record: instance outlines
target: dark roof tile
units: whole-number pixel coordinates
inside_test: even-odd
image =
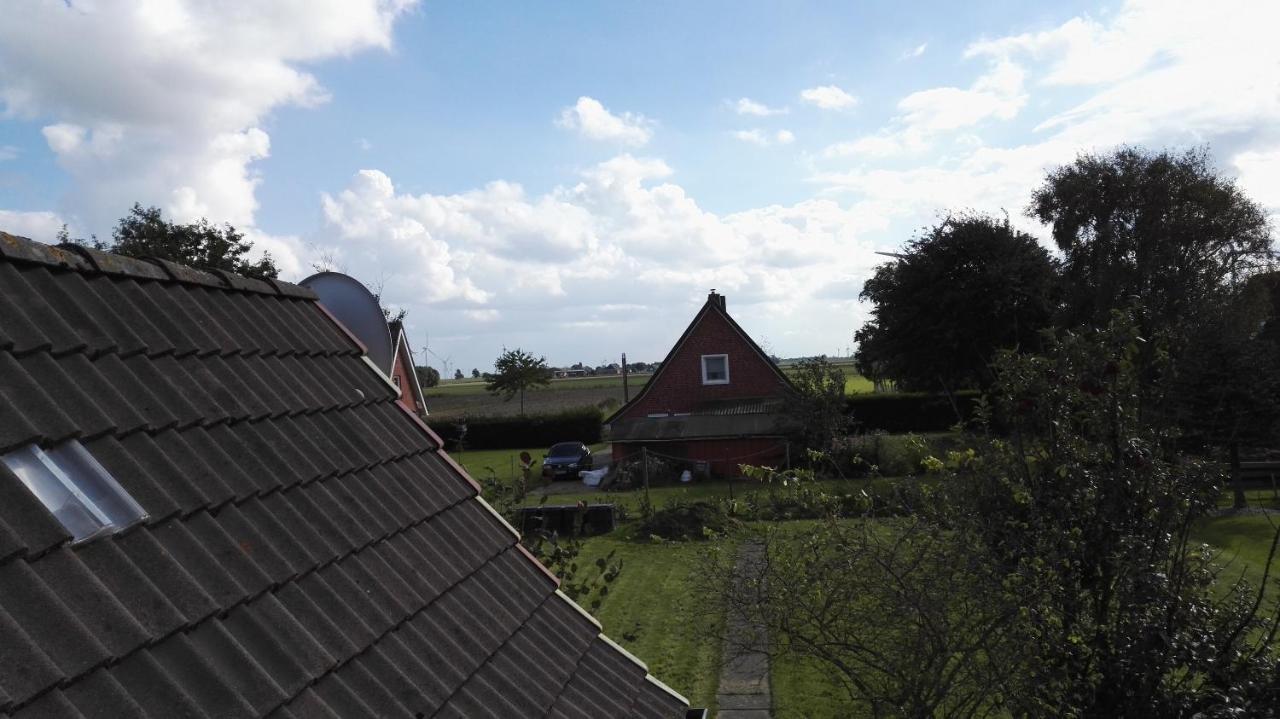
[[[228,630],[221,621],[207,621],[188,634],[190,641],[213,666],[215,671],[252,707],[255,713],[260,716],[271,708],[288,700],[290,695],[279,685],[258,660]]]
[[[181,717],[185,719],[214,719],[209,714],[201,710],[197,701],[183,689],[149,651],[144,650],[133,654],[110,669],[110,674],[128,694],[131,699],[150,717]]]
[[[121,255],[108,253],[93,248],[82,246],[71,246],[61,245],[63,249],[78,253],[86,260],[88,264],[101,273],[143,279],[163,280],[168,279],[168,274],[157,264],[149,261]]]
[[[29,240],[31,239],[16,236],[0,231],[0,256],[12,261],[35,263],[55,267],[62,267],[74,269],[85,269],[88,263],[77,254],[70,252],[63,248]]]
[[[166,599],[185,619],[188,625],[193,624],[218,611],[218,605],[182,565],[177,562],[152,535],[148,529],[143,528],[118,536],[116,542],[132,564],[143,572],[154,586],[160,590]]]
[[[394,696],[379,679],[367,669],[362,657],[358,656],[334,673],[331,678],[341,682],[342,690],[358,697],[369,709],[367,716],[408,719],[416,719],[415,715],[396,700]],[[333,691],[327,686],[329,679],[322,683],[316,690],[327,698]],[[337,703],[344,701],[340,695],[330,700]]]
[[[337,663],[277,599],[273,594],[268,593],[248,604],[242,605],[227,615],[222,623],[242,646],[246,648],[276,684],[291,697]]]
[[[610,694],[624,715],[642,691],[645,711],[663,712],[680,698],[643,679],[644,670],[608,645],[605,657],[589,658],[599,628],[554,591],[556,584],[516,542],[516,533],[477,496],[478,486],[439,446],[439,437],[397,401],[398,392],[363,354],[362,346],[302,288],[106,256],[88,251],[56,252],[17,239],[14,252],[0,248],[0,453],[32,441],[48,445],[76,436],[150,515],[147,523],[77,545],[9,469],[0,467],[0,717],[48,710],[61,715],[165,717],[260,716],[292,717],[540,714],[558,697],[607,715]]]
[[[25,702],[42,690],[64,679],[65,674],[20,625],[20,618],[11,617],[4,609],[0,608],[0,654],[0,711],[8,703]]]
[[[29,704],[12,713],[13,719],[82,719],[83,716],[61,691],[56,689],[42,695]]]
[[[22,627],[24,631],[58,667],[66,676],[74,677],[111,657],[111,653],[78,617],[29,566],[25,560],[16,560],[0,565],[0,607]]]
[[[227,286],[226,281],[217,275],[187,266],[178,264],[166,259],[149,257],[148,260],[157,264],[175,281],[189,285],[204,286],[222,288]]]
[[[137,564],[111,539],[87,543],[75,550],[85,564],[95,575],[100,583],[107,587],[117,600],[152,637],[163,637],[183,626],[186,620],[183,615],[165,594]],[[146,530],[134,530],[135,535]]]
[[[111,417],[80,388],[80,383],[94,380],[89,361],[83,355],[75,355],[59,360],[46,353],[34,353],[19,360],[6,353],[0,353],[0,373],[17,385],[17,395],[28,400],[27,404],[18,403],[28,417],[48,417],[49,424],[37,424],[47,443],[74,436],[92,438],[117,429]]]
[[[64,692],[83,716],[87,719],[146,719],[146,714],[107,669],[98,669],[67,687]]]
[[[207,713],[221,719],[249,719],[257,714],[232,684],[224,679],[199,646],[192,643],[186,635],[180,633],[152,648],[149,653],[167,670],[169,677]]]
[[[121,657],[146,643],[150,637],[146,628],[139,624],[128,610],[95,576],[84,564],[78,554],[69,548],[64,547],[50,553],[32,567],[44,585],[68,607],[70,611],[108,652],[113,657]]]

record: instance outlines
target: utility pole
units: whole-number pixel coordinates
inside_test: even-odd
[[[628,374],[628,370],[626,353],[624,351],[621,356],[622,368],[622,379],[624,395],[624,404],[629,401]]]

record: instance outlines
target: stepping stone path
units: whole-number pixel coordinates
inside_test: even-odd
[[[772,715],[769,663],[768,655],[764,651],[766,638],[763,628],[749,624],[741,617],[731,615],[726,618],[727,630],[717,697],[719,719],[771,719]],[[735,583],[757,571],[763,559],[764,546],[756,542],[747,542],[741,548],[735,568]]]

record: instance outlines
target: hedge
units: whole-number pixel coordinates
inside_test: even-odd
[[[869,393],[851,395],[846,402],[846,413],[855,422],[855,426],[863,430],[881,430],[889,432],[934,432],[947,430],[957,423],[957,416],[946,396],[926,393]],[[965,420],[970,418],[976,400],[980,395],[979,391],[965,390],[955,393],[955,401]]]
[[[461,438],[462,449],[491,449],[547,447],[558,442],[575,441],[591,444],[601,441],[602,428],[600,411],[593,407],[584,407],[551,414],[536,414],[521,416],[475,416],[460,420],[443,420],[437,423],[428,418],[428,425],[440,435],[449,449],[457,449]],[[461,422],[465,422],[465,437],[461,431]]]

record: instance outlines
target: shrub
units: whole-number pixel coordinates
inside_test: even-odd
[[[702,501],[684,502],[678,500],[669,503],[666,507],[653,513],[651,517],[640,525],[640,534],[670,540],[701,540],[724,534],[737,525],[736,520],[732,519],[717,502]]]
[[[846,402],[846,413],[850,415],[854,426],[863,431],[879,430],[887,432],[934,432],[948,430],[958,423],[956,413],[946,396],[924,393],[873,393],[851,395]],[[965,422],[971,419],[975,403],[980,393],[971,389],[955,393],[955,401]]]
[[[594,407],[585,407],[552,414],[531,415],[511,417],[496,416],[492,417],[479,416],[458,420],[448,420],[438,423],[428,422],[450,449],[491,449],[533,447],[545,447],[563,441],[580,441],[587,444],[599,443],[602,437],[601,414]],[[465,435],[461,430],[465,426]]]

